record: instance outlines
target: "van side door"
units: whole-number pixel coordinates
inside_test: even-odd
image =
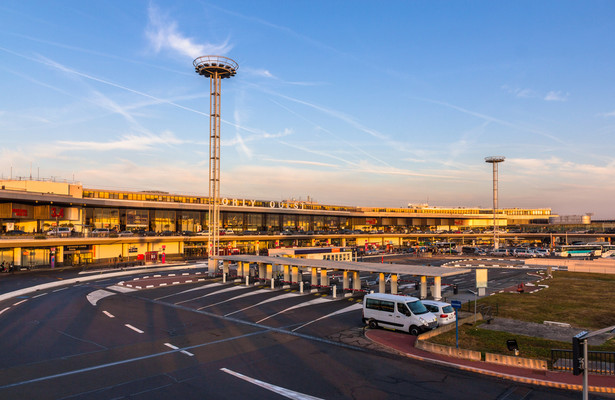
[[[409,320],[412,314],[406,304],[402,302],[397,302],[396,305],[395,316],[396,328],[398,329],[407,330],[408,326]]]

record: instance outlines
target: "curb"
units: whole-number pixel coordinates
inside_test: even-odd
[[[517,382],[542,386],[569,390],[582,391],[584,386],[576,384],[568,384],[560,382],[550,381],[504,373],[481,368],[458,364],[452,362],[435,359],[404,352],[386,344],[377,341],[370,338],[366,331],[365,337],[369,340],[382,346],[392,350],[401,355],[416,360],[429,362],[433,364],[441,365],[479,374],[501,378]],[[595,386],[589,386],[588,389],[590,392],[601,393],[607,393],[611,394],[615,393],[615,387]]]

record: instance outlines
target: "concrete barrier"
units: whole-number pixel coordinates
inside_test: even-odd
[[[482,356],[480,351],[476,351],[463,349],[426,342],[418,339],[415,343],[415,347],[428,352],[459,358],[471,360],[476,361],[481,361]]]
[[[524,261],[526,266],[565,266],[568,271],[575,272],[599,273],[604,274],[615,274],[615,260],[611,259],[606,259],[599,258],[591,260],[557,259],[545,259],[533,259]]]
[[[425,340],[438,335],[455,329],[455,323],[451,323],[437,328],[433,330],[422,333],[417,340]],[[474,323],[474,315],[459,319],[458,325],[462,325],[467,323],[472,324]],[[482,314],[477,312],[476,318],[477,322],[483,319]]]
[[[526,358],[489,353],[485,353],[485,362],[497,364],[502,365],[518,367],[530,369],[541,370],[547,371],[547,362],[544,360]]]

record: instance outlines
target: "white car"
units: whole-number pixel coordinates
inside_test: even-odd
[[[72,232],[72,228],[66,227],[57,227],[47,232],[48,237],[49,236],[53,236],[64,237],[71,236]]]
[[[547,249],[539,248],[537,248],[533,250],[537,258],[538,257],[546,257],[550,256],[550,251]]]
[[[529,249],[521,248],[514,250],[513,255],[516,257],[536,257],[536,255],[533,250]]]
[[[427,309],[433,314],[435,315],[439,326],[446,325],[455,322],[456,318],[456,314],[455,311],[449,303],[442,302],[433,300],[422,300],[422,302]]]

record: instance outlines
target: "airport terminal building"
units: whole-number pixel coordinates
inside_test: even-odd
[[[207,237],[193,235],[207,230],[209,197],[164,193],[90,189],[76,183],[35,180],[6,180],[0,180],[0,229],[4,237],[12,240],[1,240],[0,260],[9,259],[22,266],[31,258],[36,265],[48,263],[52,254],[55,262],[64,264],[90,262],[104,258],[131,256],[127,249],[136,254],[165,251],[170,254],[203,256]],[[221,246],[253,253],[273,247],[326,245],[361,246],[378,236],[378,241],[401,245],[404,235],[416,232],[451,231],[460,232],[493,227],[493,209],[413,205],[398,208],[325,205],[310,201],[279,201],[242,198],[223,198],[221,202],[221,226],[229,235],[221,235]],[[496,220],[499,227],[547,223],[552,214],[549,208],[533,209],[498,209]],[[68,227],[74,232],[70,239],[80,243],[70,246],[46,234],[55,227]],[[10,243],[17,239],[11,233],[20,234],[19,243],[32,241],[40,254],[33,257],[30,250],[25,257],[22,248]],[[109,237],[100,238],[90,235],[96,229],[109,229],[116,243],[105,245],[101,240],[111,241]],[[115,234],[123,231],[134,231],[142,233],[139,237],[125,237]],[[15,255],[15,249],[19,249],[21,256]]]

